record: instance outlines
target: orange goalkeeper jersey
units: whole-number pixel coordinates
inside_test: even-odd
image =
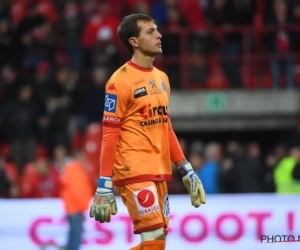
[[[119,135],[114,165],[113,180],[115,185],[122,185],[150,180],[157,181],[171,180],[171,165],[168,128],[169,110],[168,108],[169,104],[170,88],[168,78],[166,74],[154,67],[150,69],[141,68],[130,61],[125,64],[116,71],[109,80],[106,85],[105,104],[103,126],[122,127]],[[115,157],[113,155],[104,157]]]

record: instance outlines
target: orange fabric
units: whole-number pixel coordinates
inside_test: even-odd
[[[143,250],[143,246],[142,243],[139,244],[129,249],[130,250]]]
[[[180,160],[184,159],[185,157],[183,153],[179,143],[176,135],[171,125],[171,123],[169,123],[169,136],[170,154],[172,162],[176,163],[177,162]]]
[[[118,140],[121,129],[121,127],[115,127],[103,126],[102,147],[101,145],[100,168],[100,176],[106,176],[110,177],[112,176],[113,168],[115,160],[115,155],[116,153]]]
[[[150,69],[144,69],[130,62],[128,62],[117,70],[108,81],[106,85],[105,110],[104,112],[103,125],[106,127],[120,128],[110,132],[118,142],[110,142],[104,127],[103,142],[100,160],[100,174],[104,169],[108,170],[113,169],[113,180],[115,185],[122,185],[144,181],[162,181],[171,180],[172,176],[169,141],[169,113],[168,108],[169,104],[170,88],[168,78],[166,74],[154,67]],[[114,151],[114,143],[116,143],[116,151]],[[117,138],[117,131],[120,131]],[[108,157],[113,159],[105,159]]]
[[[61,196],[64,202],[65,209],[68,214],[78,213],[79,212],[84,212],[88,208],[90,200],[93,194],[92,188],[88,176],[83,167],[78,161],[72,161],[64,166],[63,172],[60,178],[61,188]]]
[[[134,226],[134,233],[137,234],[154,229],[161,227],[164,227],[166,233],[168,232],[169,216],[169,205],[167,191],[167,185],[165,181],[157,182],[147,181],[133,184],[129,184],[124,186],[117,186],[118,191],[122,199],[124,205],[126,206],[133,224]]]
[[[152,241],[145,241],[143,244],[143,250],[165,250],[166,244],[165,240],[154,240]]]

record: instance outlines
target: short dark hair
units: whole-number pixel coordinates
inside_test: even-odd
[[[138,21],[142,20],[143,21],[154,22],[154,21],[150,16],[143,14],[130,14],[132,15],[125,16],[120,23],[117,31],[120,38],[120,39],[126,48],[133,54],[133,49],[131,45],[128,40],[131,37],[139,37],[140,33],[140,28],[138,25]]]

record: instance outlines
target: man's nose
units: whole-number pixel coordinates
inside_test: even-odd
[[[158,37],[156,38],[161,39],[162,37],[162,35],[159,31],[158,33]]]

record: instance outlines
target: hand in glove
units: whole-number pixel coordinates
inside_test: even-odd
[[[95,220],[100,222],[102,223],[106,222],[110,222],[111,218],[111,214],[113,215],[117,214],[117,207],[115,197],[112,190],[112,179],[109,177],[100,177],[98,183],[98,185],[93,202],[90,209],[90,217],[93,218],[95,217]]]
[[[178,169],[182,177],[182,180],[185,187],[190,195],[191,199],[191,204],[196,208],[206,203],[206,197],[204,189],[201,181],[197,175],[193,170],[192,165],[188,162],[186,162]]]

